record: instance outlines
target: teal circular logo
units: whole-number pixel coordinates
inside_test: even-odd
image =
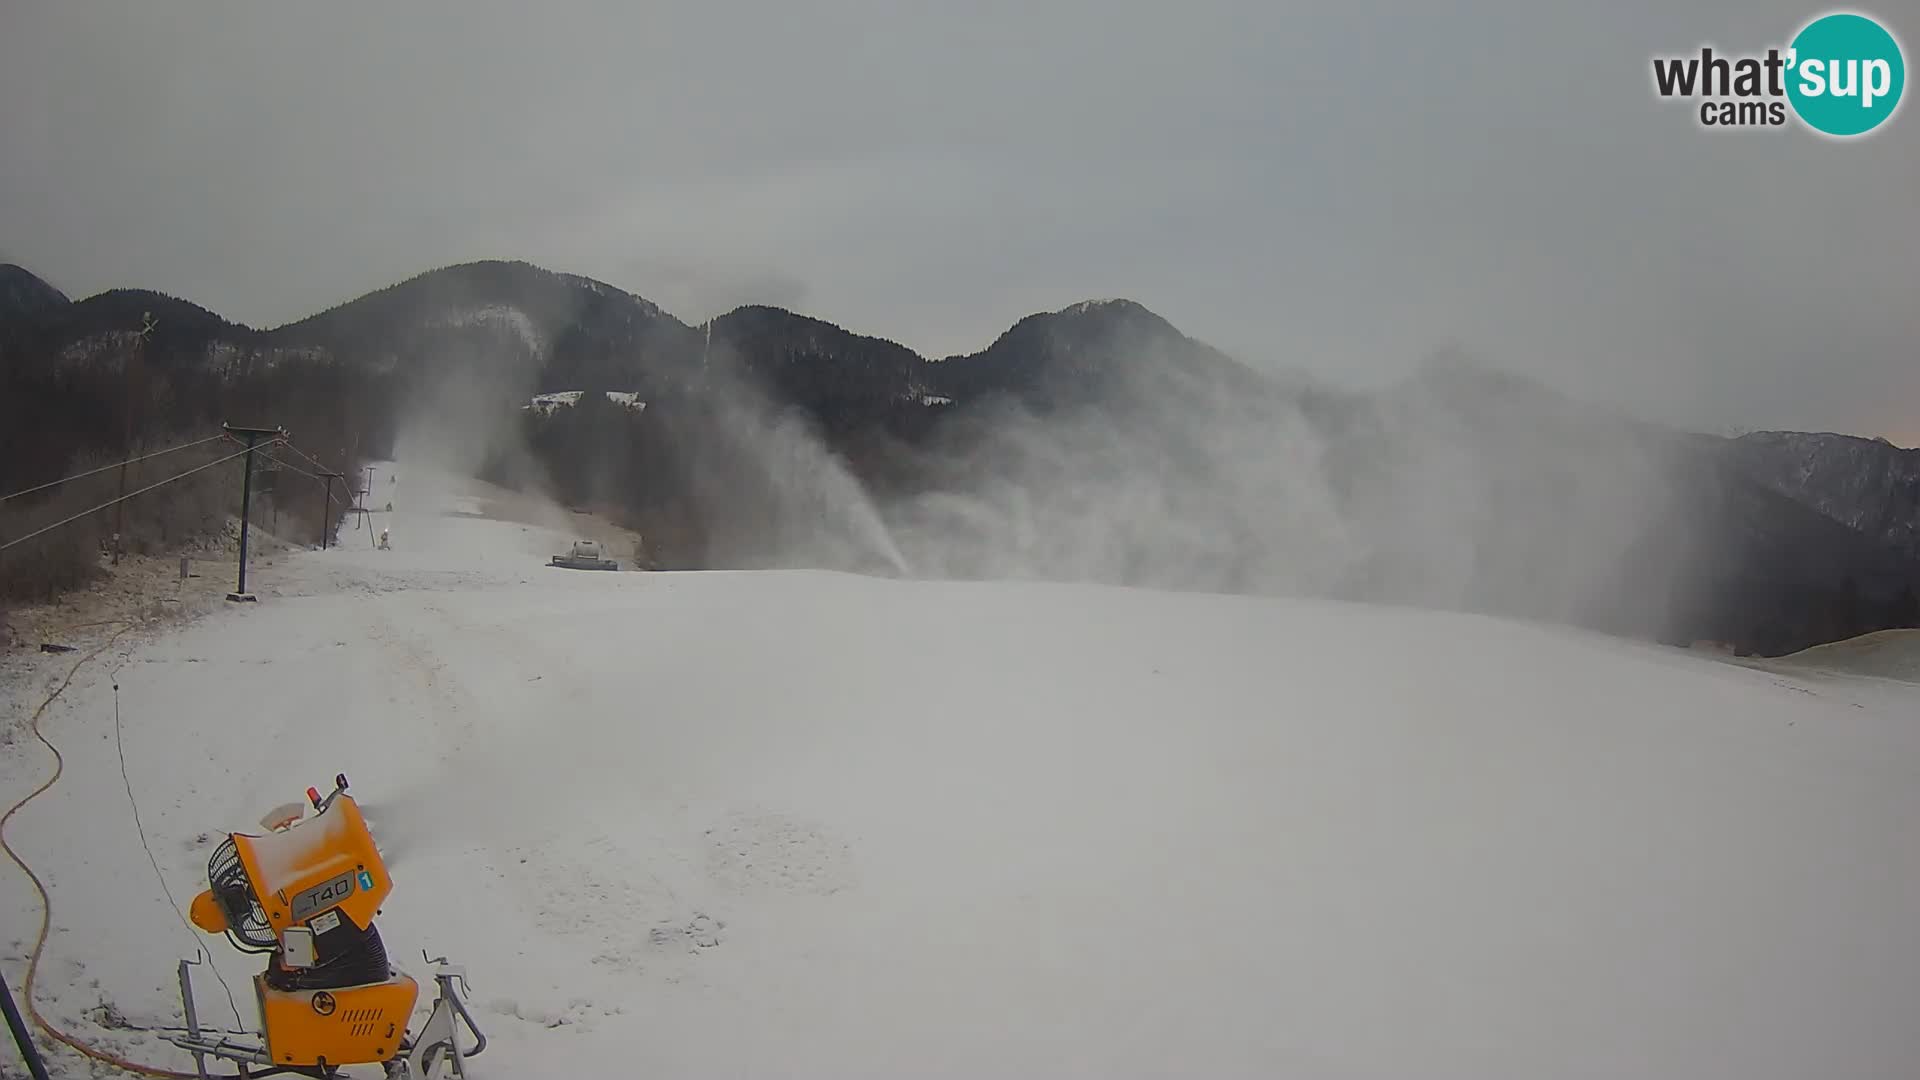
[[[1817,18],[1801,29],[1791,42],[1787,95],[1799,118],[1815,130],[1831,136],[1846,137],[1868,133],[1890,118],[1900,102],[1905,82],[1904,59],[1898,43],[1889,31],[1871,18],[1851,13],[1834,13]]]

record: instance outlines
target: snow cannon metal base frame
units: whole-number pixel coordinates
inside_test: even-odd
[[[225,935],[239,950],[270,954],[266,969],[253,979],[262,1032],[226,1032],[201,1027],[189,972],[199,962],[182,960],[178,969],[185,1028],[166,1030],[166,1038],[194,1055],[197,1075],[208,1079],[207,1058],[235,1062],[234,1078],[287,1074],[333,1078],[344,1065],[381,1064],[390,1078],[465,1077],[464,1061],[483,1052],[487,1042],[461,997],[465,971],[442,958],[430,959],[438,992],[426,1023],[414,1035],[407,1032],[420,988],[414,979],[393,969],[371,920],[393,888],[383,860],[356,802],[347,793],[347,778],[340,774],[329,796],[309,788],[306,796],[317,813],[302,820],[305,807],[295,804],[274,810],[263,821],[267,835],[229,834],[208,864],[209,888],[193,899],[190,918],[205,932]]]

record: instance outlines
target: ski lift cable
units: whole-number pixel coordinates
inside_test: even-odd
[[[106,502],[58,521],[15,539],[0,543],[0,552],[92,514],[212,467],[244,456],[253,451],[249,449],[219,458]]]
[[[324,477],[307,471],[267,453],[267,458],[283,468],[321,483],[326,482]],[[327,496],[330,503],[339,505],[340,501],[329,488]],[[341,474],[334,474],[337,478]],[[287,444],[291,450],[291,445]]]
[[[322,472],[328,471],[324,463],[294,446],[289,440],[281,442],[285,447],[302,458]]]
[[[187,449],[220,439],[224,435],[217,434],[199,440],[138,456],[54,480],[5,495],[0,497],[0,503],[9,500],[124,466],[137,463],[157,457]]]
[[[269,453],[265,453],[266,459],[283,468],[318,482],[323,481],[321,477],[280,459]]]

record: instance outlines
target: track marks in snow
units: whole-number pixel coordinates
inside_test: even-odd
[[[649,933],[649,943],[657,948],[679,948],[689,952],[718,947],[724,939],[725,922],[711,917],[703,912],[698,912],[683,924],[668,926],[656,926]]]
[[[496,1015],[551,1029],[572,1029],[583,1032],[592,1030],[599,1019],[623,1015],[624,1009],[618,1005],[598,1005],[585,997],[574,997],[562,1009],[544,1008],[532,1003],[503,998],[491,1000],[486,1009]]]
[[[675,983],[688,970],[673,959],[698,956],[723,947],[732,937],[728,913],[736,899],[768,895],[829,896],[854,886],[857,878],[849,845],[822,826],[794,815],[754,808],[726,811],[703,830],[686,820],[658,831],[637,823],[630,830],[551,835],[505,850],[503,864],[514,884],[518,905],[539,931],[574,943],[602,971],[638,973],[666,965],[658,974]]]
[[[639,912],[659,907],[664,897],[631,876],[634,861],[616,840],[604,834],[585,838],[561,835],[526,847],[511,849],[510,870],[533,905],[535,922],[544,929],[571,936],[611,942],[620,938]]]
[[[654,842],[602,833],[586,836],[560,836],[509,851],[507,865],[519,889],[521,906],[541,930],[572,941],[590,950],[589,960],[598,967],[616,971],[645,969],[653,959],[716,948],[722,941],[726,922],[689,903],[655,871],[673,860],[671,850]]]
[[[475,714],[482,706],[457,672],[450,671],[446,660],[430,645],[430,634],[403,630],[384,614],[375,613],[367,635],[377,648],[389,706],[423,708],[429,725],[426,733],[442,745],[467,744],[475,732]],[[436,637],[452,639],[443,611],[430,603],[423,606]]]
[[[791,815],[761,810],[739,810],[727,813],[715,826],[706,829],[708,876],[726,892],[768,891],[820,895],[830,895],[855,885],[854,861],[849,845],[819,825]]]

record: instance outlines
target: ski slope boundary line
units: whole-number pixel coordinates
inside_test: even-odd
[[[195,1074],[142,1065],[98,1049],[55,1027],[38,1012],[34,997],[34,986],[37,969],[50,928],[51,916],[51,898],[43,882],[6,838],[6,830],[16,813],[54,786],[64,774],[64,758],[59,750],[43,733],[40,726],[44,713],[71,683],[82,666],[102,653],[134,627],[126,622],[112,632],[105,641],[74,662],[60,683],[34,710],[30,724],[33,736],[53,754],[55,767],[51,776],[0,816],[0,848],[27,876],[40,898],[42,910],[39,930],[29,957],[23,993],[27,1013],[47,1036],[90,1059],[133,1074],[170,1080],[199,1080]]]

